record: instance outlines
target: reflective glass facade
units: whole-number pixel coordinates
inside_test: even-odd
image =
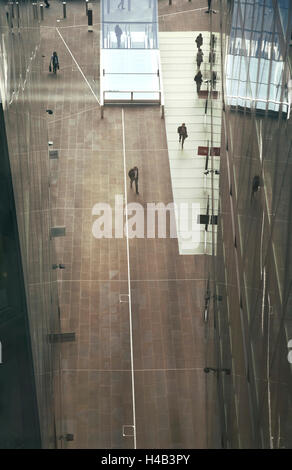
[[[159,362],[162,356],[160,347],[168,344],[165,340],[173,333],[173,346],[169,346],[171,367],[176,366],[181,350],[190,361],[197,355],[177,342],[180,331],[195,330],[205,339],[204,364],[218,368],[222,373],[204,375],[200,366],[182,388],[171,368],[156,383],[155,374],[141,376],[136,393],[140,416],[139,439],[153,447],[166,430],[171,434],[169,442],[178,447],[179,435],[190,435],[185,423],[191,421],[186,393],[190,391],[190,401],[200,400],[206,391],[206,421],[202,430],[207,436],[208,447],[243,448],[290,448],[292,432],[291,367],[288,361],[288,340],[292,340],[292,248],[291,244],[292,206],[291,123],[287,115],[287,81],[291,73],[288,56],[291,31],[291,6],[289,1],[218,1],[212,4],[219,14],[210,17],[210,35],[216,18],[222,27],[221,41],[217,41],[216,54],[222,53],[222,85],[223,113],[220,175],[215,175],[213,154],[209,161],[211,194],[207,214],[218,217],[218,226],[207,225],[212,253],[196,259],[197,270],[187,285],[169,280],[167,287],[147,287],[148,280],[133,282],[136,326],[141,322],[136,338],[145,334],[146,351],[159,314],[170,320],[155,339]],[[51,267],[64,259],[56,258],[50,237],[51,219],[51,187],[58,172],[58,161],[49,161],[46,107],[42,86],[39,22],[28,0],[20,2],[20,15],[6,16],[4,5],[0,4],[0,28],[1,32],[0,85],[3,114],[1,118],[1,143],[8,142],[1,163],[0,264],[0,339],[3,345],[3,363],[0,367],[1,400],[0,421],[7,424],[0,437],[0,448],[62,447],[62,416],[68,432],[74,432],[78,439],[63,446],[133,448],[132,435],[125,440],[121,430],[124,423],[132,423],[131,386],[129,368],[128,313],[118,294],[127,292],[125,240],[115,246],[106,239],[100,249],[86,238],[91,229],[91,217],[86,215],[82,238],[83,261],[81,266],[81,208],[86,196],[92,204],[105,197],[112,199],[114,179],[120,192],[123,184],[119,177],[122,172],[120,110],[111,110],[113,119],[107,128],[96,118],[98,106],[89,101],[84,88],[73,88],[81,77],[67,54],[63,89],[59,87],[52,101],[58,108],[64,89],[72,88],[62,111],[67,118],[52,126],[60,148],[66,139],[60,178],[55,204],[56,212],[68,181],[79,182],[67,192],[66,219],[61,210],[56,220],[67,221],[70,232],[64,252],[73,238],[80,252],[73,261],[73,247],[68,248],[70,267],[65,271],[64,280],[80,280],[61,284],[62,305],[66,328],[81,329],[78,342],[63,350],[64,416],[62,411],[58,344],[49,343],[48,334],[60,332],[56,271]],[[103,15],[101,70],[103,91],[108,91],[108,100],[133,99],[147,99],[147,92],[160,93],[155,1],[124,1],[124,9],[118,7],[120,0],[102,1]],[[154,244],[149,263],[159,267],[162,280],[174,269],[176,246],[165,263],[155,260]],[[132,133],[147,143],[132,115],[128,113],[126,122]],[[209,95],[210,144],[213,148],[213,103]],[[73,49],[68,28],[65,38],[77,59],[83,57],[81,48]],[[189,298],[203,311],[189,327],[194,316]],[[90,119],[79,113],[78,99],[88,107]],[[102,140],[110,143],[117,153],[99,148]],[[171,393],[167,396],[165,378],[168,374],[169,390],[181,395],[181,402]],[[167,425],[152,433],[162,414]],[[120,48],[114,28],[118,23],[122,31]],[[180,325],[177,314],[180,309],[187,314]],[[135,275],[145,270],[138,258]],[[219,203],[214,193],[220,181]],[[206,72],[211,76],[213,65],[209,63]],[[152,133],[159,127],[155,116]],[[86,283],[80,282],[82,269]],[[153,419],[153,403],[158,413]],[[136,255],[132,244],[133,266]],[[117,279],[107,280],[108,273]],[[115,375],[117,366],[122,369]]]
[[[51,217],[50,190],[50,161],[48,155],[47,116],[42,94],[40,39],[39,21],[35,15],[30,1],[19,2],[19,9],[6,8],[4,3],[0,3],[0,24],[1,38],[0,49],[1,99],[3,110],[1,125],[1,137],[6,136],[7,154],[1,152],[1,174],[5,176],[5,184],[11,184],[10,193],[1,195],[9,199],[12,206],[14,198],[18,233],[7,226],[7,217],[13,216],[13,212],[1,213],[1,245],[0,332],[3,349],[3,365],[0,369],[1,383],[5,382],[7,387],[1,390],[1,406],[0,413],[1,429],[5,421],[5,436],[1,435],[1,447],[38,447],[51,448],[56,446],[56,434],[61,432],[59,428],[60,404],[58,346],[50,343],[48,335],[59,331],[58,301],[56,272],[51,268],[56,261],[50,239]],[[32,411],[34,406],[33,395],[28,389],[36,391],[37,410],[35,420],[26,420],[21,418]],[[4,168],[9,165],[9,171]],[[28,370],[28,375],[22,376]],[[5,142],[1,140],[2,147]]]
[[[214,299],[210,304],[211,319],[214,313],[214,328],[218,367],[231,367],[232,379],[222,373],[218,380],[219,401],[223,446],[230,448],[291,448],[292,397],[291,366],[288,360],[288,342],[292,335],[292,293],[291,288],[292,242],[291,137],[292,133],[291,122],[287,117],[287,83],[291,74],[289,67],[289,49],[292,21],[291,2],[257,1],[218,1],[222,30],[223,84],[222,88],[223,104],[222,152],[220,176],[220,205],[218,231],[217,256],[213,256],[208,270],[210,281],[206,287],[207,298]]]
[[[232,20],[228,49],[226,57],[226,72],[227,104],[234,106],[240,106],[244,108],[253,108],[257,110],[278,112],[281,107],[282,112],[288,113],[287,73],[285,66],[285,48],[281,40],[282,28],[274,11],[273,0],[264,2],[258,3],[255,9],[254,2],[242,1],[235,1],[232,16]],[[288,14],[284,13],[284,20],[288,22]],[[285,11],[287,13],[287,2]]]
[[[40,438],[36,396],[31,353],[31,346],[24,286],[22,272],[22,265],[19,247],[19,242],[11,176],[8,154],[7,143],[2,106],[0,102],[0,151],[1,155],[0,178],[0,323],[0,368],[1,404],[0,415],[1,419],[0,434],[0,449],[17,448],[37,448],[41,446]]]

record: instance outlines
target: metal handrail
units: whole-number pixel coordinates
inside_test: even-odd
[[[130,101],[133,102],[138,100],[136,99],[134,99],[134,93],[139,94],[159,94],[159,99],[158,101],[160,105],[161,103],[161,97],[162,95],[161,90],[154,91],[150,91],[136,90],[138,91],[132,90],[103,90],[102,102],[104,105],[105,99],[105,93],[116,93],[123,94],[127,93],[127,94],[131,93],[131,97]]]
[[[150,90],[145,91],[141,90],[103,90],[103,94],[108,92],[113,93],[148,93],[150,94],[159,93],[160,96],[161,94],[161,90],[156,90],[148,91]]]

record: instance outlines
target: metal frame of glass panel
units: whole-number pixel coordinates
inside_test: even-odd
[[[274,9],[272,0],[254,5],[246,0],[235,0],[234,7],[229,49],[226,59],[226,71],[227,99],[228,105],[244,109],[249,108],[261,112],[277,113],[281,111],[289,115],[289,103],[286,83],[284,54],[280,45],[278,26],[275,20]]]

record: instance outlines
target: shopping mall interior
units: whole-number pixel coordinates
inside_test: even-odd
[[[289,449],[292,445],[292,128],[289,114],[292,101],[292,3],[288,0],[88,0],[4,1],[0,2],[0,388],[0,449]]]

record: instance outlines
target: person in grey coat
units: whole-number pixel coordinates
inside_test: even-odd
[[[138,188],[138,176],[139,178],[138,166],[137,168],[136,166],[129,170],[128,175],[130,179],[130,186],[132,189],[133,183],[134,182],[135,182],[136,192],[137,195],[139,195]]]
[[[204,55],[201,48],[199,48],[196,59],[197,63],[198,70],[199,68],[200,70],[200,66],[203,61],[203,55]]]

